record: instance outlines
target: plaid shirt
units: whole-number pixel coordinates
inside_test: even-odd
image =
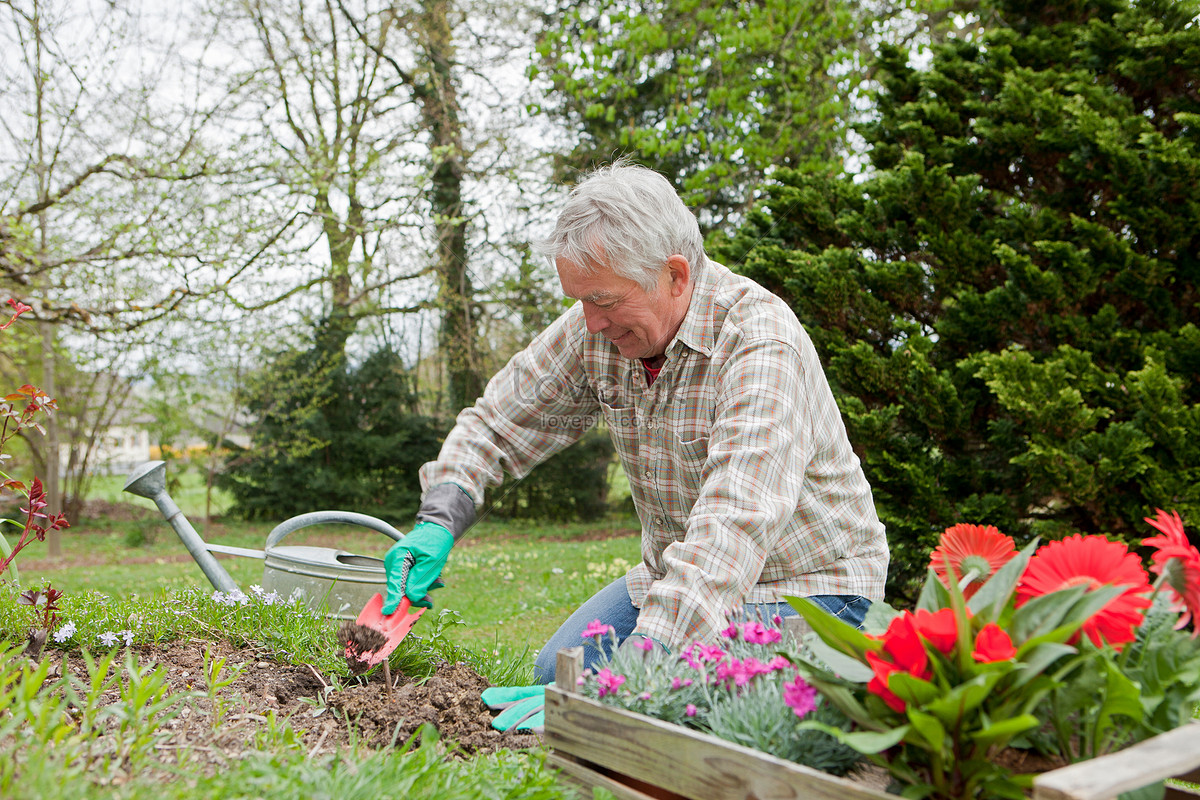
[[[587,333],[581,304],[575,304],[494,376],[476,405],[461,412],[438,457],[420,470],[424,488],[448,482],[459,484],[480,505],[485,485],[499,484],[503,469],[519,477],[603,420],[624,466],[642,528],[642,561],[626,575],[631,600],[641,611],[636,630],[674,646],[691,639],[712,639],[726,624],[726,611],[743,603],[777,602],[785,595],[852,594],[881,599],[889,556],[884,531],[812,342],[788,306],[763,288],[711,261],[696,276],[689,311],[668,348],[660,376],[649,386],[641,362],[624,358],[602,335]]]

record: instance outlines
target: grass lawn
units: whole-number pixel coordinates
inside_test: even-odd
[[[447,638],[472,649],[492,652],[496,657],[524,653],[528,662],[563,620],[590,595],[624,573],[639,557],[638,523],[635,517],[616,517],[592,523],[551,524],[527,521],[509,522],[483,519],[453,551],[443,576],[447,586],[434,594],[435,609],[453,612],[459,623],[446,631]],[[152,511],[142,519],[128,519],[128,514],[84,520],[62,534],[63,559],[49,560],[46,543],[33,542],[15,560],[23,588],[44,586],[47,581],[65,593],[95,591],[117,598],[147,597],[192,586],[211,589],[207,579],[151,501],[120,492],[124,477],[96,479],[94,497],[112,503],[127,504]],[[209,543],[261,549],[271,529],[282,520],[253,523],[220,518],[206,526],[203,519],[204,491],[198,477],[186,474],[183,487],[170,493],[198,532]],[[392,541],[378,532],[342,525],[305,528],[288,536],[284,543],[330,547],[381,558]],[[252,558],[219,556],[220,562],[243,590],[262,582],[263,562]],[[218,496],[216,506],[224,507],[226,500]]]

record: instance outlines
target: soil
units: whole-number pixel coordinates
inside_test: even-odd
[[[185,750],[213,770],[238,757],[272,727],[278,731],[286,718],[311,757],[335,752],[352,740],[376,749],[403,745],[426,722],[437,728],[451,758],[467,758],[507,749],[525,749],[540,746],[540,736],[528,733],[504,733],[491,728],[491,713],[479,698],[489,682],[464,663],[442,663],[432,677],[419,684],[400,674],[393,674],[394,687],[389,693],[380,670],[348,680],[324,675],[311,666],[279,663],[260,650],[236,648],[227,643],[193,640],[158,646],[134,646],[130,649],[143,670],[149,665],[164,666],[170,695],[194,695],[163,728],[164,738],[155,747],[168,764],[177,752]],[[50,662],[52,680],[67,670],[78,681],[87,682],[87,671],[81,656],[48,648],[42,658]],[[215,704],[206,696],[205,649],[213,651],[210,659],[225,658],[225,676],[236,676],[229,685],[218,690]],[[103,706],[120,701],[119,692],[113,688],[100,701]]]

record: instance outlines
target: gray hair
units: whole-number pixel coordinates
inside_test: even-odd
[[[577,266],[587,274],[605,268],[637,283],[647,292],[654,289],[669,257],[677,254],[686,257],[694,275],[703,270],[707,260],[697,220],[665,177],[649,169],[621,159],[587,175],[572,190],[550,236],[535,245],[536,250],[549,258],[552,264],[560,258]]]

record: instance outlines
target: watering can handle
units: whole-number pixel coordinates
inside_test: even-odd
[[[405,535],[388,523],[375,517],[354,512],[342,511],[318,511],[295,516],[277,525],[268,535],[264,549],[269,550],[280,543],[284,537],[302,528],[322,524],[338,523],[355,525],[368,528],[384,534],[396,541],[401,541]]]

